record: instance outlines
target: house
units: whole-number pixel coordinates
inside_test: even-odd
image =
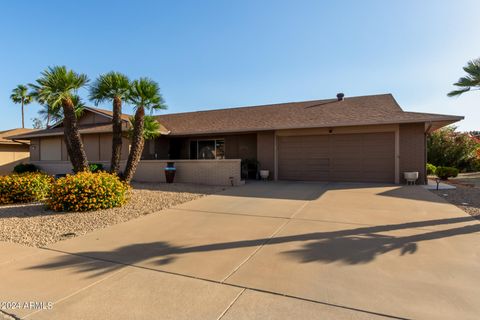
[[[32,129],[15,129],[0,131],[0,175],[3,175],[11,173],[16,165],[22,162],[28,162],[30,154],[29,151],[29,140],[12,140],[7,137],[26,133],[33,131]]]
[[[257,159],[262,169],[269,170],[271,180],[337,181],[403,183],[403,171],[419,171],[419,183],[426,182],[426,137],[429,132],[463,119],[457,116],[403,111],[391,94],[349,97],[339,94],[333,99],[308,101],[171,114],[155,116],[161,125],[161,137],[146,142],[141,162],[134,179],[141,181],[164,181],[162,169],[166,164],[166,160],[175,160],[178,181],[218,184],[240,184],[240,159]],[[71,169],[62,137],[61,123],[52,128],[16,136],[31,141],[30,153],[32,162],[52,173],[67,172]],[[86,112],[78,121],[89,161],[109,163],[111,151],[111,112],[94,108],[86,108]],[[127,158],[129,143],[128,139],[124,138],[122,161]],[[128,115],[123,115],[124,131],[128,129]]]

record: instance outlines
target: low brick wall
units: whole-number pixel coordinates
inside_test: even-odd
[[[191,183],[211,185],[238,185],[242,184],[240,172],[240,159],[227,159],[223,160],[173,160],[177,169],[175,178],[175,182],[186,183]],[[134,178],[135,181],[144,182],[157,182],[164,183],[165,179],[164,168],[167,164],[167,160],[141,160],[138,166]],[[43,171],[52,175],[72,172],[72,167],[70,161],[32,161],[32,163],[39,167]],[[102,163],[107,169],[110,163],[105,161],[95,161],[95,163]],[[121,161],[122,170],[125,167],[126,161]]]

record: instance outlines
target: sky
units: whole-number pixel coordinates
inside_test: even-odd
[[[79,1],[0,1],[0,131],[21,126],[20,106],[12,103],[9,98],[12,89],[19,84],[33,83],[48,66],[64,65],[80,73],[86,73],[92,81],[99,75],[113,70],[125,73],[132,79],[145,76],[158,82],[168,108],[162,113],[169,113],[308,100],[334,98],[339,91],[351,96],[392,93],[404,110],[412,111],[462,115],[466,118],[458,124],[460,130],[480,130],[480,92],[471,92],[454,99],[445,95],[454,88],[452,84],[464,74],[462,67],[470,60],[480,57],[480,42],[478,38],[480,1],[409,1],[330,1],[284,0],[160,1],[85,0]],[[34,103],[26,107],[25,124],[30,128],[40,106]],[[88,98],[88,88],[78,91],[83,98]],[[132,106],[125,106],[124,113],[132,113]],[[98,107],[111,108],[109,103]]]

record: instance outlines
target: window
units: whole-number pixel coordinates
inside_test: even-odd
[[[190,159],[225,159],[225,143],[224,139],[213,139],[209,140],[190,140]]]

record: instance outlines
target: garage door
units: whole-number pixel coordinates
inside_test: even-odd
[[[292,136],[278,137],[278,178],[282,180],[338,181],[369,182],[384,182],[393,183],[395,179],[395,137],[393,132],[385,133],[350,134],[328,135]]]

